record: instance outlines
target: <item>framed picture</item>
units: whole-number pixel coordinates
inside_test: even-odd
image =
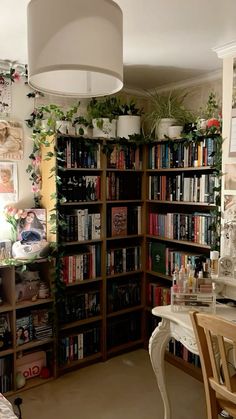
[[[225,186],[225,190],[227,190],[236,191],[236,163],[233,163],[229,164],[225,164],[224,170],[225,176],[224,174]]]
[[[19,160],[23,159],[23,130],[22,126],[19,122],[13,121],[0,120],[0,160]]]
[[[0,201],[4,203],[13,202],[17,202],[18,200],[18,190],[17,169],[17,163],[12,163],[0,162]]]
[[[17,240],[22,241],[35,241],[46,240],[46,210],[39,208],[33,208],[31,209],[25,209],[22,214],[18,221],[17,228]]]

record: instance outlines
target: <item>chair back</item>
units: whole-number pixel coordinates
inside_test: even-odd
[[[217,419],[220,411],[224,409],[234,417],[236,417],[236,375],[232,373],[232,363],[228,361],[230,355],[233,360],[236,361],[236,325],[232,322],[223,319],[214,315],[196,312],[190,312],[192,322],[197,342],[200,358],[204,382],[208,419]]]

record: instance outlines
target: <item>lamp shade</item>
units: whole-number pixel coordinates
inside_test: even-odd
[[[119,6],[111,0],[31,0],[28,6],[28,77],[29,85],[33,88],[43,92],[71,97],[91,97],[108,95],[119,91],[123,86],[123,25],[122,12]]]

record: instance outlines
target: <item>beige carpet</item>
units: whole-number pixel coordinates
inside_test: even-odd
[[[99,363],[65,375],[56,380],[39,387],[23,392],[18,395],[24,399],[22,407],[23,419],[163,419],[163,406],[147,351],[141,349],[111,359],[104,363]],[[173,413],[173,419],[206,419],[203,385],[196,380],[167,363],[167,382]],[[11,398],[11,402],[15,399]]]

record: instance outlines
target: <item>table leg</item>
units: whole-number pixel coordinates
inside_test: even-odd
[[[167,319],[163,319],[156,329],[153,332],[149,342],[149,353],[153,369],[155,373],[159,390],[163,401],[164,407],[164,419],[171,419],[171,413],[170,404],[168,396],[166,387],[166,383],[164,359],[165,352],[167,344],[171,337],[170,328],[170,321]]]

